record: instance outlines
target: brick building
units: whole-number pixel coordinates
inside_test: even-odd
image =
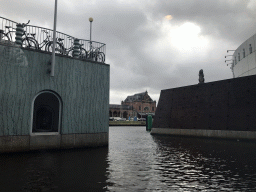
[[[122,100],[121,105],[116,105],[110,104],[109,107],[109,116],[112,117],[122,117],[127,119],[130,117],[136,117],[134,116],[141,118],[141,117],[145,118],[149,114],[153,116],[155,115],[156,107],[156,101],[153,101],[150,96],[149,97],[147,90],[146,92],[138,93],[131,96],[127,96],[127,97],[123,102]]]

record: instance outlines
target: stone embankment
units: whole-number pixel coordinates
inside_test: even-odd
[[[109,126],[146,126],[146,121],[109,121]]]

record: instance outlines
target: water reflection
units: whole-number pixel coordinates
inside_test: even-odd
[[[109,191],[199,191],[255,191],[256,183],[255,171],[256,169],[255,163],[256,157],[256,144],[251,142],[246,142],[227,140],[222,140],[160,136],[153,136],[146,132],[144,127],[111,127],[110,132],[110,143],[108,160],[109,162],[109,167],[107,171],[109,174],[107,182],[111,182],[113,184],[107,187]]]
[[[50,151],[43,151],[31,153],[0,154],[0,191],[111,191],[218,191],[255,191],[256,185],[256,144],[252,142],[243,142],[239,141],[190,138],[151,135],[145,131],[145,127],[110,127],[109,142],[109,148],[84,149],[76,150]]]
[[[113,191],[144,191],[151,188],[154,184],[154,168],[151,160],[155,158],[155,152],[154,148],[155,144],[152,140],[150,134],[145,131],[145,127],[110,127],[110,141],[109,152],[110,150],[108,161],[109,159],[109,169],[108,167],[109,177],[108,182],[112,182],[114,184],[112,186],[108,186],[108,190]]]
[[[161,177],[164,182],[169,185],[171,189],[178,190],[184,189],[191,190],[220,191],[220,190],[229,191],[253,191],[256,186],[256,168],[255,164],[256,156],[256,147],[255,143],[249,142],[242,142],[227,140],[200,139],[196,138],[172,137],[168,136],[152,136],[157,145],[157,156],[158,166],[156,169],[161,170]]]
[[[106,172],[108,165],[107,157],[108,153],[108,148],[73,150],[53,151],[43,151],[32,153],[2,154],[0,155],[1,165],[0,191],[85,191],[89,190],[94,191],[106,191],[106,186],[111,184],[106,182],[108,175]]]

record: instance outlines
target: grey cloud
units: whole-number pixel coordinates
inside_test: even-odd
[[[244,41],[255,33],[256,26],[255,19],[255,10],[248,8],[249,0],[211,0],[213,1],[197,0],[161,1],[157,0],[125,1],[118,0],[73,1],[63,0],[58,2],[58,19],[57,30],[68,34],[78,38],[89,39],[89,23],[88,18],[93,16],[92,36],[93,40],[106,43],[106,58],[110,65],[111,79],[110,89],[114,92],[124,93],[119,96],[125,99],[127,92],[131,95],[137,92],[141,92],[147,89],[149,93],[154,95],[153,99],[158,100],[160,90],[170,88],[189,85],[198,83],[198,72],[201,68],[204,69],[206,82],[219,80],[232,77],[231,69],[224,64],[224,58],[227,49],[235,49]],[[164,35],[161,31],[161,26],[165,15],[172,15],[173,19],[170,21],[170,25],[178,26],[188,22],[194,23],[202,28],[200,35],[210,40],[209,49],[200,51],[208,55],[203,60],[200,55],[188,56],[185,51],[180,51],[171,45],[161,45],[161,41],[165,41]],[[41,1],[28,0],[18,1],[10,0],[1,2],[0,10],[4,17],[20,22],[25,22],[30,18],[32,26],[34,25],[53,28],[53,16],[54,2],[49,0]],[[156,42],[161,46],[166,46],[163,50],[159,51]],[[109,99],[111,103],[118,103],[121,101],[113,100]]]
[[[248,9],[248,5],[251,0],[242,0],[238,1],[224,0],[209,1],[199,0],[181,0],[179,1],[165,1],[161,3],[157,3],[157,0],[153,6],[148,6],[147,10],[154,13],[154,15],[157,15],[157,19],[163,18],[166,15],[172,15],[174,20],[170,21],[176,24],[186,22],[191,22],[195,23],[201,27],[203,35],[213,35],[219,38],[223,38],[228,39],[231,41],[237,41],[237,43],[244,40],[249,36],[253,35],[256,27],[255,21],[256,14],[254,10]]]

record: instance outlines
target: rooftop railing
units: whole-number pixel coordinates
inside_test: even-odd
[[[21,24],[11,20],[1,17],[0,18],[0,41],[4,43],[9,43],[14,42],[19,45],[25,48],[44,51],[48,52],[52,52],[53,48],[53,30],[41,27],[30,25],[28,25],[29,21],[25,25],[25,23]],[[99,62],[105,62],[105,53],[106,45],[103,43],[81,39],[78,39],[74,37],[61,32],[56,31],[56,42],[55,53],[71,57],[79,58],[85,60],[91,60]]]

